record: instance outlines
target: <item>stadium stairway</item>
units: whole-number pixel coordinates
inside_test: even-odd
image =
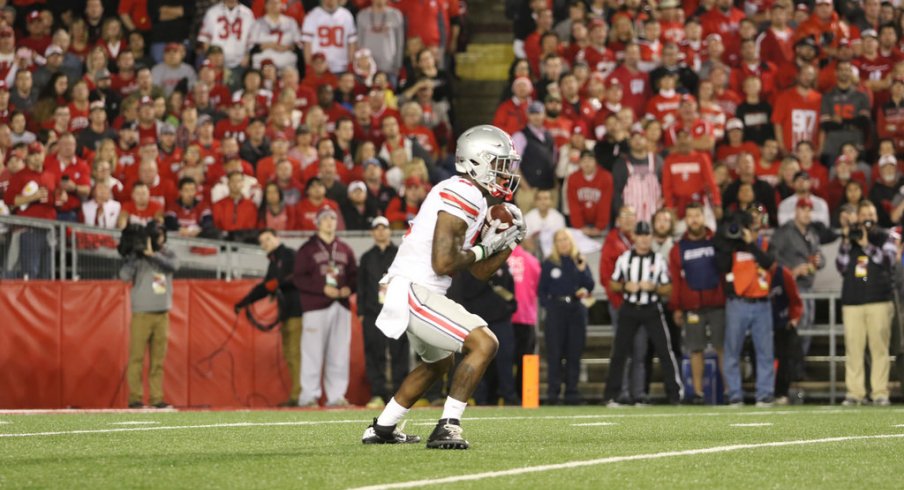
[[[512,48],[513,39],[511,22],[504,17],[504,3],[497,0],[476,0],[469,2],[468,27],[471,37],[466,52],[456,54],[455,59],[458,81],[456,81],[454,107],[457,126],[455,130],[457,134],[471,126],[490,123],[492,119],[507,81],[509,67],[514,59]]]

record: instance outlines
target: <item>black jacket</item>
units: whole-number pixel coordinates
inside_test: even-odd
[[[269,295],[268,282],[276,281],[277,286],[284,295],[286,312],[279,312],[289,318],[302,316],[302,311],[299,292],[293,282],[295,252],[282,244],[268,255],[269,263],[268,269],[264,279],[251,290],[236,306],[245,307]]]
[[[468,311],[479,316],[490,324],[511,321],[511,317],[517,308],[517,303],[514,297],[514,280],[505,262],[488,281],[484,282],[476,278],[468,271],[463,271],[455,275],[447,294],[449,298],[458,302]],[[511,294],[510,299],[503,298],[502,294]]]
[[[736,293],[733,281],[728,281],[726,276],[733,271],[734,259],[734,253],[741,251],[750,253],[755,259],[759,267],[768,271],[775,261],[771,254],[762,250],[758,244],[758,240],[750,244],[747,244],[741,240],[734,240],[726,238],[726,228],[728,225],[728,220],[720,225],[714,240],[717,266],[724,279],[724,285],[726,298],[737,298],[738,294]]]
[[[390,242],[385,250],[381,250],[376,245],[362,255],[358,271],[357,304],[359,315],[367,317],[375,317],[379,315],[383,305],[379,302],[379,282],[390,267],[398,251],[398,247]]]

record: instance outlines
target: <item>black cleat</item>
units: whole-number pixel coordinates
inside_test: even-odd
[[[428,439],[427,446],[428,449],[469,449],[469,443],[461,437],[462,429],[460,425],[460,421],[456,419],[441,419]]]
[[[362,444],[398,444],[419,443],[421,440],[419,436],[405,434],[395,425],[388,427],[377,425],[377,420],[375,417],[372,423],[365,431],[362,437]]]
[[[144,406],[142,402],[138,401],[136,402],[131,402],[128,404],[128,408],[133,409],[139,409],[144,408]]]

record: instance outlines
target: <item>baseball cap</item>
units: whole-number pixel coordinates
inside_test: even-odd
[[[307,124],[299,124],[297,128],[296,129],[296,135],[305,134],[309,134],[312,132],[310,128]]]
[[[661,9],[677,8],[681,5],[680,4],[677,0],[664,0],[660,2],[659,3],[658,8]]]
[[[139,101],[139,105],[153,105],[154,101],[153,100],[150,96],[142,96]]]
[[[622,86],[620,80],[614,77],[610,76],[606,81],[606,87],[609,88],[617,87],[621,88]]]
[[[198,118],[198,125],[202,125],[208,123],[213,124],[213,120],[211,116],[208,114],[201,114]]]
[[[744,125],[742,121],[738,118],[733,118],[728,120],[726,124],[726,131],[735,130],[735,129],[742,130],[744,129]]]
[[[892,155],[885,155],[881,157],[880,156],[878,163],[880,167],[884,165],[896,165],[897,163],[897,159]]]
[[[45,58],[50,56],[53,55],[63,55],[63,51],[59,46],[52,44],[47,47],[47,48],[44,53]]]
[[[542,102],[536,101],[532,101],[527,110],[528,114],[541,114],[545,113],[545,108]]]
[[[825,4],[829,4],[829,5],[833,4],[833,0],[816,0],[815,3],[815,5]]]
[[[174,126],[171,124],[167,123],[163,123],[160,127],[160,133],[161,135],[168,134],[172,135],[176,134],[176,130]]]
[[[689,94],[682,94],[680,97],[680,103],[690,102],[696,104],[697,100],[696,99],[693,95]]]
[[[101,100],[97,100],[95,101],[90,103],[89,108],[90,111],[99,110],[104,110],[106,109],[105,102]]]
[[[630,131],[631,135],[646,135],[646,132],[643,126],[640,122],[636,122],[631,126]]]
[[[878,34],[876,30],[872,29],[867,29],[861,32],[861,38],[868,38],[866,37],[878,38]]]
[[[353,191],[357,190],[366,191],[366,186],[363,181],[358,180],[350,183],[348,187],[348,192],[350,195]]]
[[[335,210],[328,206],[323,206],[317,213],[316,217],[316,221],[318,224],[324,218],[330,216],[334,218],[335,220],[338,216]]]
[[[596,27],[606,27],[605,21],[599,18],[593,18],[593,19],[590,23],[590,29],[592,29]]]
[[[635,227],[634,234],[637,235],[652,235],[652,228],[649,222],[643,221],[638,221]]]
[[[320,52],[319,52],[312,55],[312,61],[322,60],[326,60],[326,57],[324,53]]]
[[[380,162],[377,158],[369,158],[362,163],[362,167],[366,168],[367,167],[373,165],[375,165],[379,167],[383,167],[382,166]]]
[[[179,43],[174,42],[170,42],[165,45],[165,52],[178,50],[182,49],[182,45]]]
[[[35,141],[28,145],[28,154],[36,154],[43,153],[44,151],[44,145],[38,141]]]
[[[38,20],[40,20],[40,13],[38,10],[34,10],[27,15],[27,20],[28,22],[32,22]]]
[[[800,178],[809,179],[810,179],[810,175],[807,171],[803,170],[800,170],[794,174],[792,181],[795,181]]]
[[[798,199],[796,203],[796,208],[808,208],[812,209],[813,208],[813,204],[811,200],[807,197],[798,198]]]
[[[371,229],[376,228],[379,226],[389,227],[389,223],[388,219],[382,216],[377,216],[379,217],[374,218],[371,224]]]
[[[595,154],[593,150],[585,149],[580,152],[580,157],[581,159],[586,158],[591,158],[595,159]]]
[[[721,35],[717,33],[711,33],[705,38],[705,42],[709,43],[710,42],[715,41],[722,42],[722,39],[723,40]]]
[[[268,58],[261,60],[260,65],[261,69],[263,69],[263,67],[270,65],[275,65],[272,59]]]

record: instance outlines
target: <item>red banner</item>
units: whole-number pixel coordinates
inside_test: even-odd
[[[129,287],[125,283],[113,281],[3,281],[0,285],[0,310],[3,314],[0,330],[0,408],[121,408],[126,406],[128,390],[125,375],[128,352],[130,312]],[[288,398],[290,379],[282,355],[280,331],[261,332],[253,328],[241,314],[237,319],[232,306],[256,283],[249,281],[175,280],[164,382],[166,401],[178,407],[272,407]],[[365,378],[362,332],[353,306],[350,383],[347,398],[354,404],[364,405],[371,395]],[[262,300],[254,310],[269,317],[275,314],[275,304]]]

